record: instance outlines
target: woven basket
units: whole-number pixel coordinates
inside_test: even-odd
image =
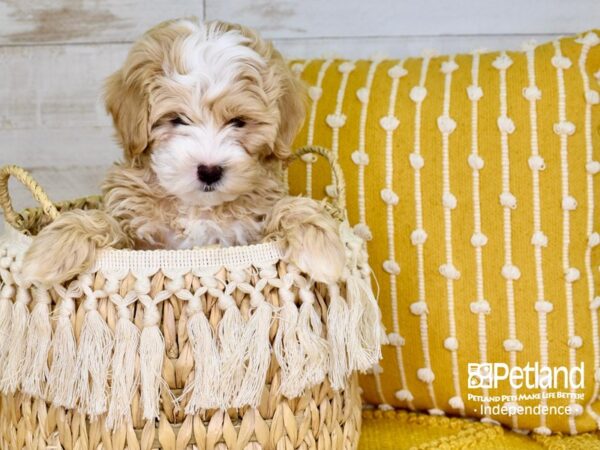
[[[240,247],[175,251],[144,251],[106,250],[101,253],[92,271],[49,290],[31,287],[19,278],[23,255],[36,232],[67,209],[99,207],[100,199],[95,197],[54,205],[27,172],[13,166],[0,170],[0,203],[4,209],[8,229],[0,241],[0,449],[154,449],[356,449],[361,420],[361,404],[355,371],[367,371],[380,357],[380,314],[368,283],[369,272],[363,242],[352,234],[344,219],[344,187],[340,169],[325,150],[311,147],[298,154],[317,153],[330,158],[337,187],[337,202],[329,207],[341,220],[340,231],[347,248],[348,262],[343,281],[329,285],[312,282],[294,266],[282,261],[283,249],[276,243]],[[9,176],[15,176],[28,187],[43,207],[15,213],[7,191]]]

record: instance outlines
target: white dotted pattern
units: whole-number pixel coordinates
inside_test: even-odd
[[[490,313],[490,305],[485,299],[483,268],[483,248],[487,243],[487,237],[482,233],[481,218],[480,187],[480,171],[484,166],[484,162],[479,154],[478,143],[478,102],[484,94],[479,84],[479,74],[480,56],[479,52],[474,52],[472,61],[471,74],[471,84],[467,89],[467,95],[471,101],[471,153],[468,158],[468,164],[472,168],[473,210],[474,217],[473,222],[474,231],[470,242],[474,246],[476,272],[475,276],[476,288],[476,302],[471,304],[471,312],[478,314],[478,335],[479,357],[481,365],[487,363],[487,340],[486,315]],[[485,399],[483,403],[484,407],[489,406],[489,389],[485,386],[481,391]]]
[[[421,181],[421,170],[424,165],[424,161],[421,152],[421,117],[422,103],[428,93],[425,87],[430,58],[425,57],[421,64],[419,84],[411,89],[410,97],[415,104],[414,137],[413,152],[409,157],[409,161],[414,170],[415,208],[415,224],[416,228],[411,234],[411,241],[416,248],[417,264],[418,303],[422,303],[426,310],[426,290],[424,262],[424,247],[427,237],[423,222],[422,186]],[[431,363],[428,324],[428,314],[421,314],[420,319],[420,334],[424,368],[431,371]],[[433,409],[439,409],[432,380],[427,385],[427,390]],[[451,350],[456,350],[457,346]]]
[[[438,119],[438,127],[442,135],[442,175],[443,197],[444,236],[446,263],[440,267],[440,272],[446,279],[449,337],[456,339],[455,303],[454,294],[454,281],[460,277],[460,273],[453,263],[452,230],[452,211],[456,206],[456,200],[450,191],[450,170],[449,137],[456,127],[456,123],[450,116],[450,101],[452,78],[452,72],[458,68],[452,55],[448,60],[442,63],[441,70],[444,74],[444,90],[443,113]],[[460,383],[457,349],[450,350],[452,363],[451,367],[454,393],[454,397],[462,399]],[[458,411],[461,415],[465,415],[464,404],[455,401],[454,404],[461,406]]]
[[[401,61],[397,66],[398,70],[391,70],[388,74],[392,79],[388,104],[388,111],[386,116],[380,120],[380,124],[386,135],[385,154],[385,187],[382,191],[381,196],[386,209],[387,226],[388,259],[384,264],[384,270],[389,274],[390,292],[392,310],[393,330],[396,334],[401,335],[399,322],[397,276],[400,271],[399,265],[395,260],[395,240],[394,209],[400,199],[393,190],[393,139],[394,129],[384,125],[398,119],[394,117],[397,93],[400,79],[404,72]],[[395,346],[396,355],[401,384],[401,390],[408,390],[405,371],[403,351],[401,346]],[[406,404],[410,409],[414,409],[411,396],[406,396]]]
[[[558,120],[554,128],[555,133],[559,135],[560,143],[561,177],[561,191],[563,199],[562,230],[563,237],[562,242],[562,261],[565,278],[565,289],[568,339],[567,344],[572,341],[575,334],[575,323],[573,307],[573,283],[578,277],[576,271],[570,264],[570,213],[574,208],[569,191],[568,138],[571,125],[566,116],[566,100],[564,76],[564,71],[572,67],[569,59],[563,56],[559,41],[554,41],[555,55],[551,60],[556,69],[558,96]],[[569,345],[569,364],[571,368],[577,365],[576,346]],[[569,418],[569,425],[572,435],[577,432],[575,419],[572,414]],[[575,404],[575,399],[571,399],[570,404]],[[570,388],[570,392],[575,392],[574,388]]]
[[[359,140],[358,148],[356,152],[357,156],[353,159],[358,168],[358,201],[359,225],[358,230],[355,226],[355,231],[362,230],[363,238],[369,240],[373,237],[367,224],[366,217],[365,175],[366,166],[369,162],[369,158],[366,146],[366,125],[371,89],[375,73],[380,61],[371,61],[367,75],[365,86],[357,90],[357,97],[361,103],[361,110],[359,122]]]
[[[502,177],[502,192],[500,196],[500,202],[503,207],[504,245],[504,266],[502,270],[502,274],[506,280],[506,291],[508,315],[508,338],[504,343],[504,349],[510,353],[510,368],[516,366],[517,353],[522,347],[517,337],[515,310],[514,288],[513,284],[520,276],[519,270],[512,262],[512,235],[511,212],[516,206],[516,199],[510,191],[510,166],[508,137],[515,129],[513,121],[508,117],[506,75],[507,70],[512,64],[512,59],[504,52],[492,63],[499,72],[500,78],[500,115],[498,121],[498,127],[500,131],[501,145]],[[516,415],[511,417],[513,428],[518,428],[518,419]],[[516,395],[517,389],[511,386],[511,395]]]
[[[542,368],[548,366],[548,347],[547,314],[552,311],[554,305],[545,299],[543,260],[543,249],[547,244],[547,238],[542,231],[541,215],[540,170],[544,169],[545,165],[539,153],[537,117],[537,102],[541,97],[541,93],[536,84],[535,61],[535,45],[529,45],[526,49],[528,82],[529,86],[524,89],[524,97],[529,100],[530,129],[531,133],[530,141],[531,155],[529,162],[532,176],[533,218],[533,229],[532,244],[534,248],[535,271],[536,277],[536,300],[535,309],[538,315],[540,357],[540,364]],[[546,428],[546,414],[540,414],[540,422],[539,427]],[[547,404],[547,398],[542,397],[539,404],[544,408]],[[542,387],[541,391],[546,392]]]
[[[308,92],[311,102],[311,106],[309,115],[307,137],[307,145],[313,145],[314,139],[314,134],[316,119],[318,103],[322,95],[322,83],[328,69],[333,62],[333,60],[329,59],[323,62],[319,70],[317,77],[316,85],[310,87]],[[312,167],[313,161],[311,160],[306,161],[306,195],[312,198]]]
[[[598,172],[588,169],[586,177],[587,203],[587,217],[586,232],[589,237],[585,257],[585,268],[590,308],[593,340],[594,366],[600,368],[600,342],[597,310],[592,307],[596,297],[593,270],[591,256],[593,247],[597,245],[600,241],[598,233],[594,231],[595,198],[594,185],[594,175]],[[596,97],[587,93],[598,91],[591,91],[590,82],[586,69],[587,56],[591,47],[599,44],[600,38],[594,33],[590,33],[578,41],[582,46],[578,64],[583,84],[584,92],[586,92],[585,121],[586,168],[593,167],[594,157],[592,135],[592,105],[597,104]],[[597,400],[600,390],[600,383],[595,379],[593,392],[586,409],[600,424],[600,416],[591,408],[591,403]]]
[[[336,105],[334,113],[330,114],[326,117],[326,122],[332,129],[332,137],[331,150],[336,158],[339,153],[339,137],[340,129],[346,124],[346,116],[343,112],[344,99],[347,85],[350,74],[355,70],[355,63],[351,61],[344,61],[338,67],[338,71],[342,74],[342,78],[338,90],[336,98]],[[328,191],[327,196],[334,197],[338,194]]]

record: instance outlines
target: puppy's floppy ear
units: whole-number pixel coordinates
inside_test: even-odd
[[[125,152],[127,160],[133,160],[140,156],[147,147],[149,134],[148,125],[148,100],[139,82],[125,80],[124,68],[107,78],[105,89],[105,102],[107,110],[111,115],[117,132],[117,136]]]
[[[161,23],[147,31],[132,47],[122,68],[107,79],[105,87],[105,103],[107,110],[112,116],[119,140],[124,149],[126,158],[131,161],[137,160],[149,146],[150,124],[150,89],[157,75],[163,73],[163,65],[165,54],[169,52],[175,41],[189,35],[197,25],[197,19],[169,20]]]
[[[297,134],[302,127],[305,118],[307,98],[307,90],[304,82],[295,76],[279,53],[276,50],[277,58],[272,62],[279,66],[281,88],[281,92],[278,102],[278,106],[280,113],[280,123],[279,130],[274,149],[274,153],[276,157],[282,160],[288,160],[291,156],[291,146]]]
[[[148,146],[150,129],[149,120],[150,107],[149,102],[149,94],[150,86],[157,74],[161,73],[165,53],[178,37],[190,33],[190,26],[186,25],[187,21],[170,20],[161,23],[147,31],[131,48],[122,68],[108,78],[105,85],[105,103],[107,110],[112,116],[119,140],[124,149],[126,158],[134,161],[141,156]]]

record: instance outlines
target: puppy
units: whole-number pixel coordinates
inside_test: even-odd
[[[231,246],[279,240],[287,247],[285,258],[319,282],[333,282],[342,274],[345,258],[344,247],[338,236],[338,226],[319,203],[307,198],[286,196],[280,168],[291,158],[290,146],[304,119],[305,107],[305,87],[291,72],[279,53],[253,31],[242,26],[215,21],[204,24],[186,19],[165,22],[150,30],[134,44],[122,68],[107,79],[105,95],[106,106],[113,119],[118,139],[124,150],[124,160],[109,171],[103,184],[104,202],[102,210],[66,212],[36,236],[24,259],[24,276],[32,282],[48,286],[65,281],[91,268],[98,251],[104,248],[181,249],[212,245]]]

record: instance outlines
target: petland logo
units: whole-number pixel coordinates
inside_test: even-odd
[[[578,366],[569,367],[562,366],[550,367],[546,366],[542,367],[537,362],[532,365],[528,364],[523,367],[515,366],[511,367],[505,363],[468,363],[468,389],[493,389],[498,388],[499,382],[507,381],[512,388],[518,389],[522,388],[533,389],[582,389],[584,385],[584,361]]]

